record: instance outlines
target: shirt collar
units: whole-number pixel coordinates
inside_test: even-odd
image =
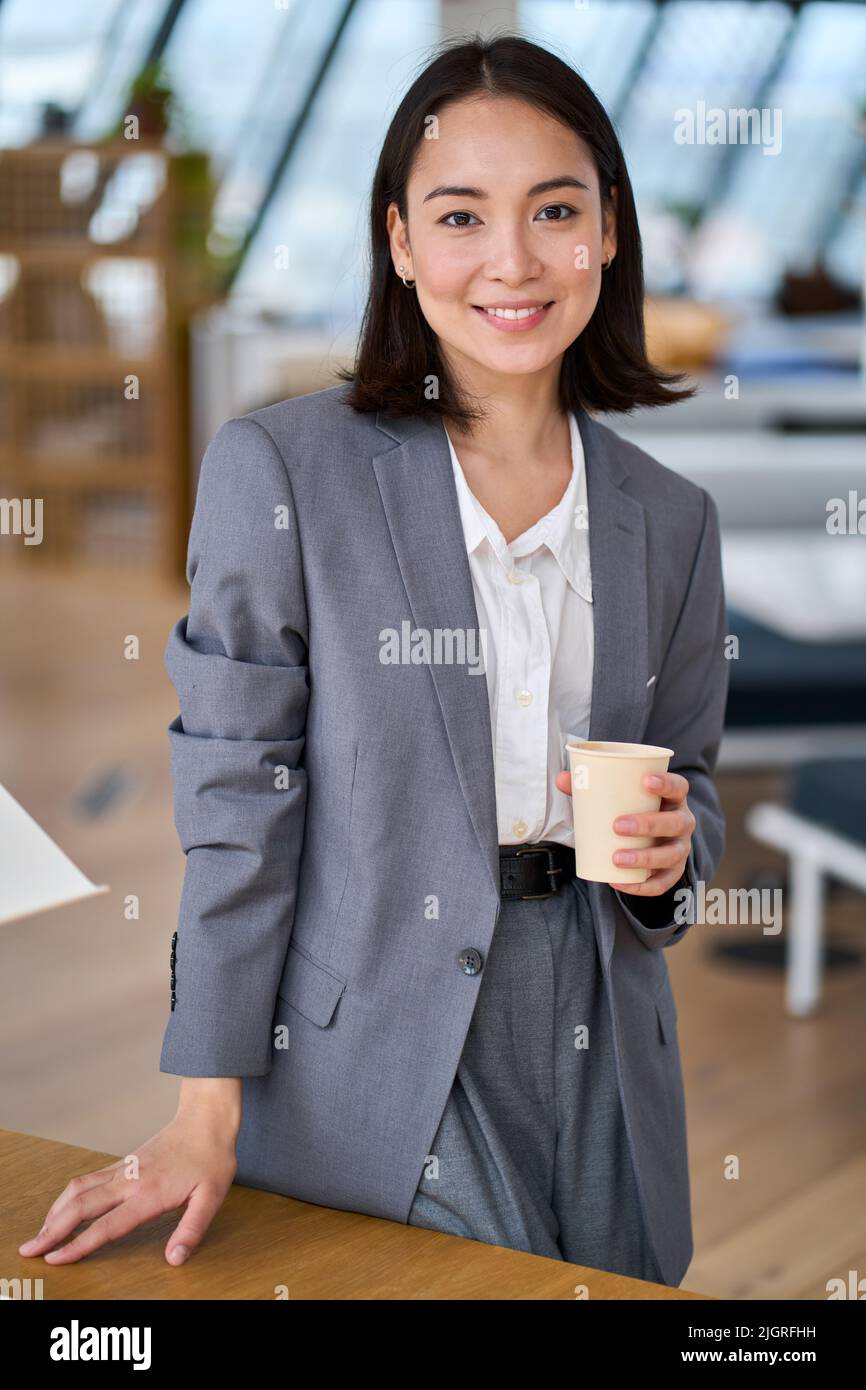
[[[472,554],[485,538],[502,564],[510,571],[513,567],[512,560],[532,553],[544,544],[553,553],[569,585],[587,601],[592,601],[585,458],[580,432],[575,413],[569,412],[572,459],[572,476],[564,495],[554,509],[508,546],[497,524],[470,490],[453,445],[446,430],[467,553]]]

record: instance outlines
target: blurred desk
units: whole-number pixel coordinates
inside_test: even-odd
[[[814,644],[819,661],[821,644],[866,642],[866,547],[863,534],[830,534],[819,522],[814,529],[790,528],[763,531],[757,536],[747,531],[730,532],[721,539],[724,580],[728,606],[746,613],[749,618],[788,638]]]
[[[339,1211],[244,1187],[233,1186],[198,1252],[179,1268],[169,1267],[162,1252],[181,1210],[163,1216],[74,1263],[61,1267],[47,1265],[42,1257],[19,1257],[17,1247],[38,1232],[48,1208],[71,1178],[114,1162],[114,1156],[0,1129],[0,1163],[4,1177],[0,1207],[0,1266],[6,1279],[43,1279],[43,1299],[184,1300],[274,1300],[286,1296],[293,1300],[575,1300],[575,1285],[586,1285],[591,1299],[618,1300],[694,1299],[706,1301],[706,1296],[354,1213]]]
[[[847,502],[851,488],[862,498],[866,493],[866,430],[855,433],[790,433],[781,431],[739,428],[692,429],[688,428],[643,430],[633,424],[616,432],[641,448],[660,463],[705,488],[717,503],[723,535],[738,531],[750,532],[756,539],[779,528],[804,528],[813,533],[826,532],[828,499],[837,497]],[[727,402],[732,424],[738,420],[735,403]]]
[[[721,549],[730,633],[740,637],[739,652],[731,651],[731,686],[718,770],[792,767],[807,759],[866,755],[866,552],[860,530],[859,500],[866,496],[866,429],[834,432],[830,429],[800,432],[742,427],[741,403],[721,400],[714,404],[724,408],[715,430],[620,427],[617,431],[667,466],[708,490],[718,506],[722,530]],[[857,408],[866,419],[866,393],[856,393]],[[854,412],[855,398],[848,394],[848,407]]]

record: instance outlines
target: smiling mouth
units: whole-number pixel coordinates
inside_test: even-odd
[[[507,331],[522,331],[533,327],[544,320],[555,301],[548,301],[518,309],[496,308],[487,308],[483,306],[473,305],[472,308],[494,328]]]
[[[550,299],[533,305],[528,309],[485,309],[484,304],[473,304],[473,309],[476,309],[490,318],[503,318],[510,322],[519,321],[523,318],[534,318],[550,307],[554,300]]]

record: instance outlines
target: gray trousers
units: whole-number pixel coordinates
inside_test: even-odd
[[[612,1025],[586,887],[576,878],[547,899],[503,901],[483,973],[479,994],[457,1072],[408,1219],[410,1224],[655,1282],[663,1282],[646,1235],[624,1123],[615,1070]]]

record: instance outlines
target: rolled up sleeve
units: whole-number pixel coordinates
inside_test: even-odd
[[[309,689],[307,614],[296,512],[288,472],[274,441],[263,426],[248,417],[228,420],[216,433],[202,460],[188,549],[189,612],[173,625],[165,650],[165,666],[179,698],[179,715],[168,725],[175,824],[186,863],[173,955],[173,999],[161,1050],[160,1071],[187,1076],[264,1075],[272,1065],[271,1028],[275,997],[293,925],[307,798],[306,770],[301,766]]]

